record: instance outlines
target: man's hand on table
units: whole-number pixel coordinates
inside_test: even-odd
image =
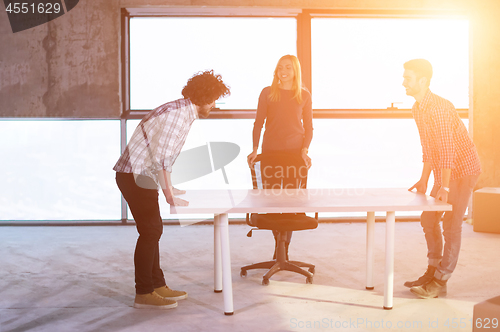
[[[407,190],[411,191],[414,189],[416,189],[418,193],[422,193],[425,194],[427,190],[427,182],[423,181],[424,180],[420,180],[416,183],[410,188]]]

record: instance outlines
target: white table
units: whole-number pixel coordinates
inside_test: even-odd
[[[182,198],[190,202],[188,207],[171,207],[171,213],[183,214],[214,213],[214,291],[220,292],[224,291],[224,311],[226,315],[233,315],[233,304],[229,237],[228,230],[228,213],[290,213],[331,212],[367,212],[367,234],[366,289],[373,289],[373,256],[375,212],[386,212],[385,274],[384,289],[384,309],[393,309],[394,247],[395,211],[448,211],[452,209],[451,205],[436,200],[429,196],[408,191],[407,189],[368,189],[310,189],[264,190],[260,189],[248,190],[190,190]]]

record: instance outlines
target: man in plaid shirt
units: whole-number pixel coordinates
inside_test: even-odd
[[[431,64],[427,60],[421,59],[409,60],[404,65],[403,85],[406,90],[406,94],[415,98],[416,102],[411,110],[417,125],[421,141],[423,156],[423,170],[420,180],[409,189],[423,193],[427,192],[427,185],[431,170],[434,174],[434,185],[431,191],[430,195],[453,206],[453,210],[445,213],[443,219],[443,231],[441,231],[440,222],[443,212],[422,212],[421,221],[428,248],[428,269],[418,280],[405,282],[405,286],[410,287],[411,292],[422,298],[433,298],[446,293],[446,284],[457,264],[461,243],[462,222],[474,187],[481,172],[481,168],[477,150],[456,110],[451,102],[432,93],[429,88],[430,81],[433,73]]]
[[[217,99],[229,94],[229,89],[223,82],[220,75],[214,75],[213,71],[206,71],[191,78],[181,92],[184,98],[162,105],[148,113],[138,125],[125,150],[113,168],[116,172],[116,182],[131,210],[139,234],[134,255],[136,294],[134,308],[152,308],[165,309],[177,307],[177,300],[188,298],[186,292],[173,290],[167,286],[160,265],[159,242],[163,229],[158,200],[159,196],[158,191],[160,187],[169,205],[187,206],[188,202],[175,196],[186,192],[173,188],[170,176],[174,162],[181,151],[194,120],[201,116],[207,118]]]

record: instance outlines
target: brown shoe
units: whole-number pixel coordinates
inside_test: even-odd
[[[420,286],[425,284],[429,282],[433,279],[435,271],[436,271],[436,267],[434,266],[429,265],[426,271],[421,277],[414,281],[408,281],[404,283],[404,287],[405,286],[409,288],[416,286]]]
[[[154,292],[147,294],[136,294],[134,304],[134,308],[143,309],[168,309],[177,307],[177,302],[173,300],[166,299]]]
[[[185,299],[188,297],[187,292],[183,291],[178,291],[170,289],[167,285],[162,287],[156,288],[154,290],[157,294],[166,299],[178,301],[179,300]]]
[[[421,298],[437,298],[442,292],[442,291],[446,289],[446,280],[444,281],[433,278],[430,282],[420,286],[415,286],[410,289],[411,292]]]

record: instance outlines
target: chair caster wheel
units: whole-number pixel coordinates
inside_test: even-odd
[[[306,280],[306,284],[312,284],[313,282],[313,277],[307,277]]]
[[[315,273],[315,268],[313,267],[311,268],[309,268],[308,271],[313,274]]]
[[[240,273],[240,277],[246,277],[247,275],[247,271],[245,270],[241,270]]]
[[[269,285],[269,279],[263,278],[262,283],[262,285],[266,285],[265,286]]]

